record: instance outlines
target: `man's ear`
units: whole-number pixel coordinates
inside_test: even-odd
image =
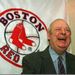
[[[49,41],[51,37],[51,33],[48,32],[47,35]]]

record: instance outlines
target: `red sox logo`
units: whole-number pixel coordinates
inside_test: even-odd
[[[22,64],[21,60],[22,62],[22,57],[28,54],[42,50],[44,50],[47,46],[47,36],[46,38],[47,34],[47,30],[46,26],[41,20],[38,16],[31,12],[26,10],[20,9],[10,9],[6,10],[4,12],[0,13],[0,54],[2,57],[3,58],[12,64],[18,67],[21,67],[22,66],[21,62]],[[44,44],[45,42],[45,46]]]

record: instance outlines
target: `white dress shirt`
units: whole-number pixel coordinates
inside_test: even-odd
[[[51,56],[55,69],[57,74],[58,74],[58,59],[59,55],[50,47],[49,48],[49,52]],[[66,73],[66,63],[65,52],[62,56],[61,54],[62,60],[63,58],[62,62],[64,66],[65,70]]]

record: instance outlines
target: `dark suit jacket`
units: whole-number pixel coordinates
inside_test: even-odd
[[[55,68],[54,67],[53,62],[49,53],[49,48],[48,48],[42,52],[33,53],[24,57],[22,63],[23,69],[22,74],[56,74]],[[67,74],[75,74],[75,56],[71,54],[66,52],[66,64],[67,70]]]

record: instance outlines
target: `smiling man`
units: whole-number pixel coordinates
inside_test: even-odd
[[[61,19],[58,19],[56,20],[52,23],[48,33],[48,39],[51,41],[49,42],[52,48],[59,54],[63,54],[66,49],[67,49],[71,41],[71,31],[69,27],[65,21]]]
[[[28,74],[26,73],[31,74],[75,74],[75,56],[71,54],[66,51],[69,46],[71,42],[71,31],[68,24],[67,24],[65,20],[61,19],[56,19],[56,20],[52,22],[49,28],[48,32],[48,36],[49,46],[44,51],[40,52],[33,53],[24,57],[22,63],[23,69],[22,74]]]

